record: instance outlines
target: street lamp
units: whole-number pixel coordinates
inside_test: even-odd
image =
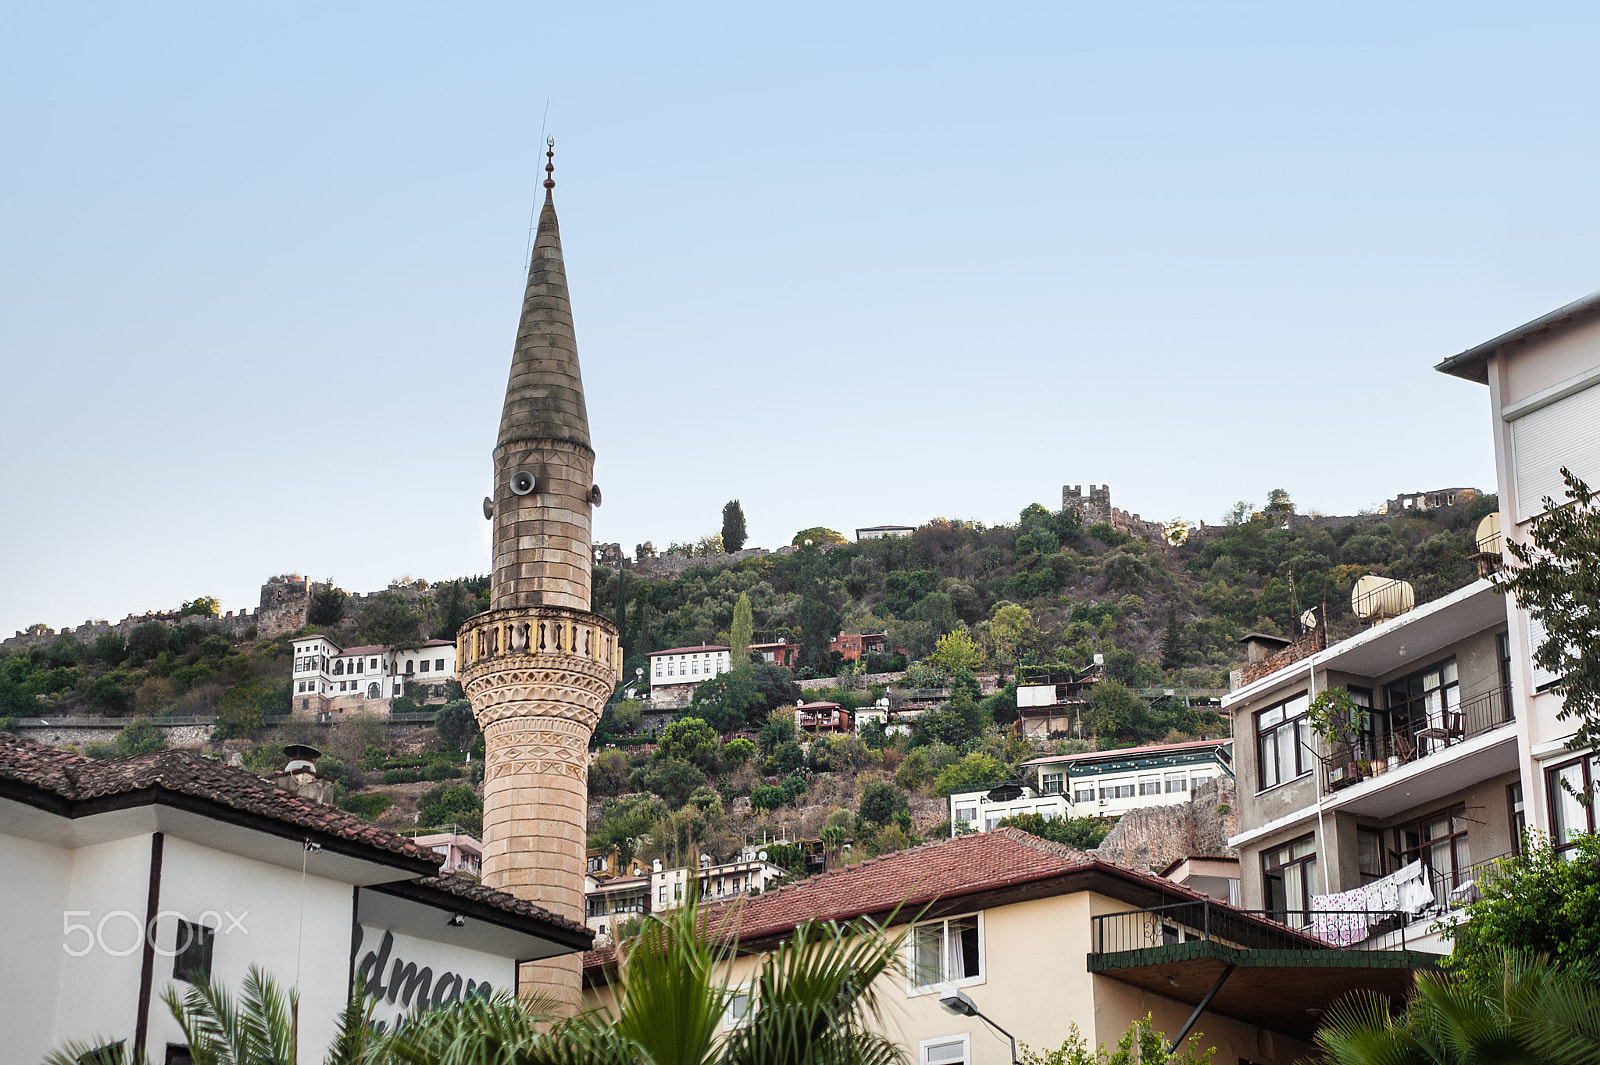
[[[1012,1065],[1017,1065],[1017,1046],[1015,1037],[977,1009],[972,999],[959,989],[949,989],[940,995],[940,1005],[953,1014],[960,1016],[976,1017],[982,1020],[997,1032],[1006,1037],[1010,1041]]]

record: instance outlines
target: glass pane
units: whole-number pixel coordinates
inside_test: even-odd
[[[964,1065],[966,1060],[965,1051],[965,1042],[960,1040],[951,1042],[929,1045],[924,1049],[923,1058],[923,1065]]]
[[[1457,682],[1458,678],[1457,665],[1456,661],[1452,659],[1443,666],[1442,671],[1443,679],[1444,683],[1448,684]]]
[[[1561,845],[1570,843],[1575,835],[1586,832],[1588,828],[1587,810],[1579,799],[1584,793],[1583,764],[1573,764],[1552,772],[1554,797],[1552,836],[1555,843]]]
[[[979,948],[978,918],[973,916],[950,922],[949,933],[953,942],[959,942],[961,948],[956,956],[959,966],[959,973],[952,973],[952,978],[974,978],[981,975],[981,958]]]
[[[919,926],[913,932],[913,950],[911,982],[915,985],[922,986],[939,982],[941,978],[941,957],[943,941],[943,923],[935,924]]]

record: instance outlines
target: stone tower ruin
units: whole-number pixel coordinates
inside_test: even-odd
[[[546,198],[539,222],[493,462],[494,494],[484,500],[485,515],[494,523],[490,610],[465,622],[458,637],[459,676],[486,739],[483,882],[580,923],[584,920],[588,742],[601,710],[614,687],[623,657],[615,625],[590,611],[591,515],[601,496],[592,476],[594,463],[553,196],[553,147],[547,154]],[[581,995],[581,957],[575,954],[525,965],[520,987],[550,995],[578,1009]]]

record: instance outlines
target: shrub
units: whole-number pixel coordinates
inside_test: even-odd
[[[756,744],[748,738],[739,737],[727,742],[722,748],[722,760],[725,766],[731,769],[740,767],[756,753]]]
[[[425,792],[419,803],[418,825],[428,827],[441,827],[453,824],[475,836],[481,836],[483,805],[474,788],[468,785],[453,785],[439,784]]]
[[[343,796],[336,801],[337,806],[346,811],[373,821],[394,804],[394,799],[384,794],[375,791]]]
[[[861,822],[882,825],[890,823],[896,813],[908,809],[906,795],[902,789],[885,781],[875,781],[868,784],[862,793],[859,808]]]
[[[449,701],[441,708],[436,717],[435,726],[441,742],[452,749],[458,751],[466,749],[480,730],[469,702],[464,699]]]
[[[789,802],[791,797],[784,787],[780,785],[760,785],[751,790],[751,801],[752,809],[757,810],[770,811],[778,808]]]
[[[387,785],[404,784],[420,782],[423,778],[423,774],[419,770],[409,769],[390,769],[383,772],[383,783]]]

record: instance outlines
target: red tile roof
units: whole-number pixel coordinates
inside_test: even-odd
[[[185,797],[278,824],[330,836],[376,853],[369,856],[424,873],[437,871],[439,855],[355,815],[285,792],[253,773],[188,750],[168,750],[124,759],[96,760],[0,732],[0,793],[25,801],[42,799],[71,817],[85,811],[82,807],[120,797],[131,800],[130,806],[160,801],[162,794]]]

